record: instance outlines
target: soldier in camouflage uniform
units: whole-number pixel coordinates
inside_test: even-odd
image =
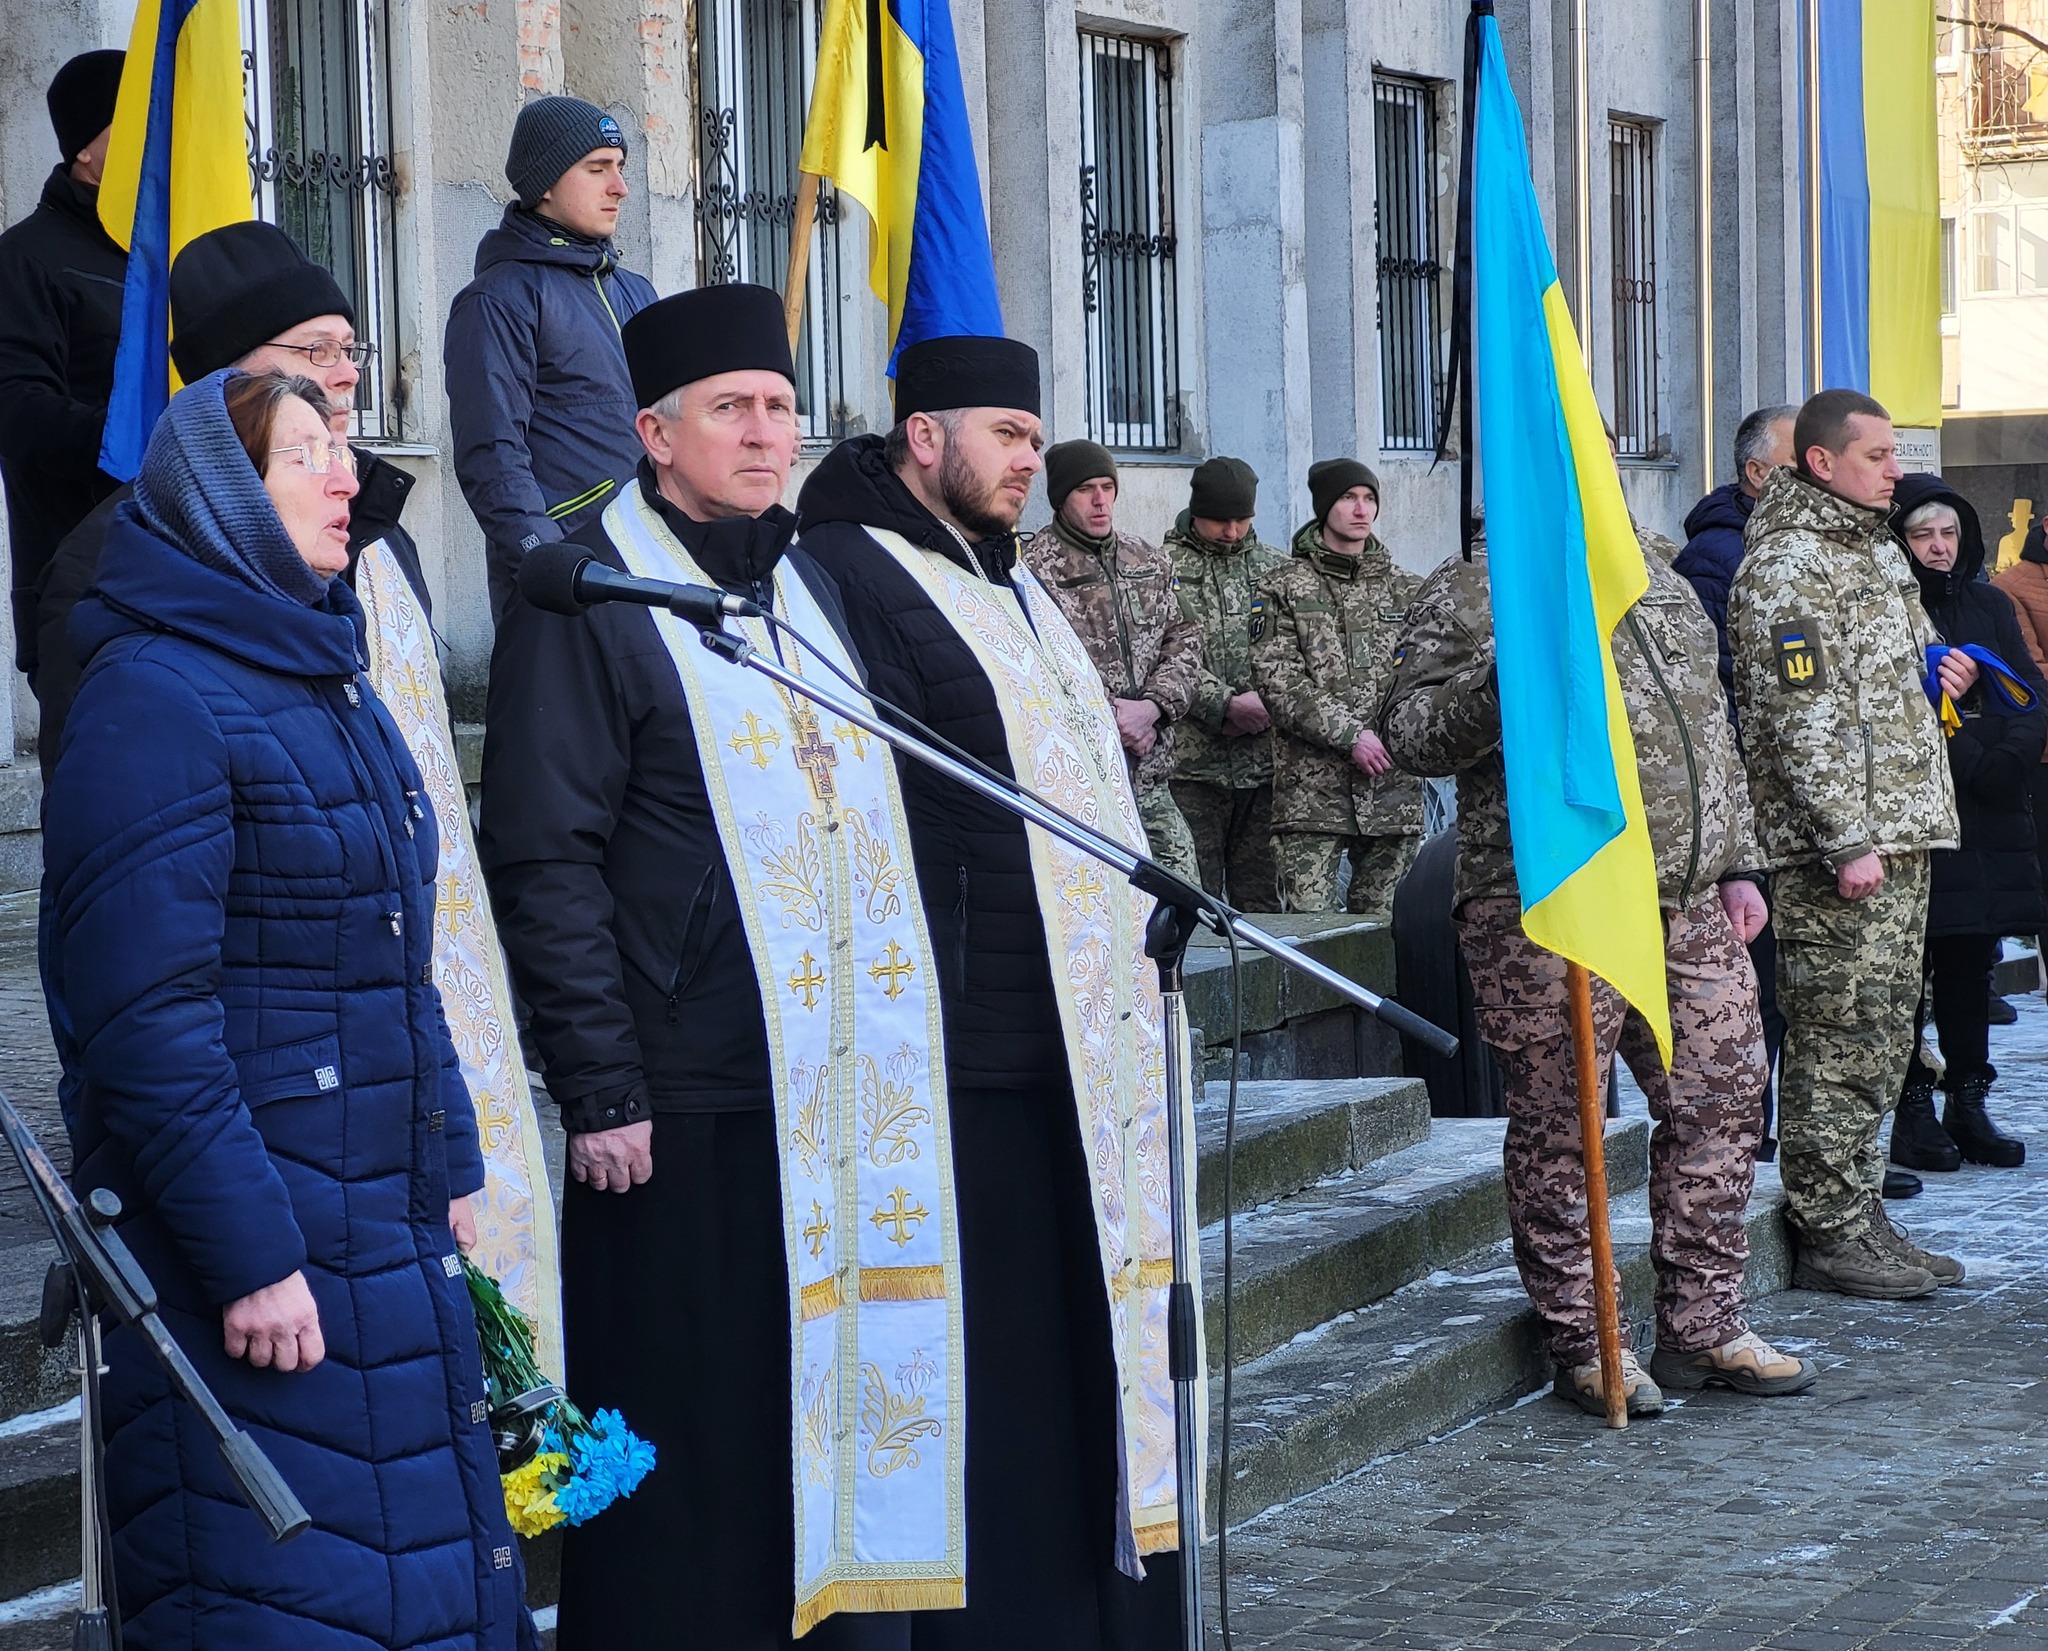
[[[1372,531],[1379,512],[1379,480],[1362,462],[1343,458],[1312,465],[1308,476],[1315,517],[1295,535],[1291,560],[1267,574],[1260,588],[1267,608],[1265,632],[1252,646],[1252,677],[1272,719],[1275,763],[1273,829],[1282,911],[1390,915],[1395,889],[1419,850],[1424,821],[1422,783],[1394,768],[1373,728],[1399,632],[1421,579],[1395,566],[1390,552]],[[1351,875],[1347,896],[1340,891],[1340,872],[1348,855]]]
[[[1172,791],[1194,836],[1204,888],[1246,911],[1268,912],[1280,909],[1271,842],[1273,758],[1269,715],[1251,680],[1251,649],[1267,622],[1258,587],[1264,574],[1286,559],[1258,539],[1252,523],[1258,478],[1242,460],[1214,457],[1194,470],[1189,506],[1166,537],[1182,606],[1201,631],[1202,667],[1193,708],[1179,728]]]
[[[1715,632],[1689,586],[1656,555],[1645,553],[1650,586],[1615,629],[1612,651],[1629,717],[1665,916],[1674,1055],[1667,1074],[1648,1026],[1604,982],[1594,981],[1593,1005],[1601,1074],[1617,1047],[1646,1094],[1653,1118],[1650,1189],[1658,1346],[1648,1375],[1624,1352],[1630,1413],[1656,1414],[1663,1386],[1723,1385],[1758,1396],[1806,1391],[1816,1372],[1750,1332],[1743,1318],[1746,1225],[1766,1073],[1754,975],[1744,944],[1765,922],[1764,900],[1748,877],[1757,865],[1750,804],[1719,681]],[[1417,776],[1456,775],[1460,834],[1454,920],[1473,985],[1479,1028],[1501,1070],[1510,1119],[1503,1154],[1517,1268],[1547,1330],[1560,1394],[1596,1414],[1603,1408],[1565,962],[1524,937],[1510,839],[1488,581],[1482,545],[1469,563],[1454,556],[1424,582],[1400,641],[1378,731],[1396,765]]]
[[[1899,471],[1889,418],[1878,404],[1852,391],[1824,391],[1802,407],[1794,432],[1798,468],[1773,472],[1746,529],[1746,553],[1730,594],[1730,647],[1763,855],[1774,875],[1780,1004],[1788,1024],[1779,1082],[1780,1163],[1799,1255],[1795,1284],[1884,1299],[1918,1296],[1963,1277],[1960,1265],[1912,1246],[1887,1222],[1879,1197],[1884,1167],[1879,1133],[1898,1096],[1912,1050],[1929,888],[1928,851],[1956,846],[1960,832],[1941,730],[1922,686],[1926,647],[1939,641],[1885,515]],[[1975,680],[1975,662],[1950,652],[1939,669],[1957,701]]]
[[[1173,587],[1173,564],[1169,553],[1113,526],[1119,475],[1112,454],[1094,442],[1074,441],[1054,445],[1045,453],[1045,477],[1055,521],[1023,544],[1022,557],[1072,625],[1100,673],[1115,715],[1153,857],[1191,883],[1200,877],[1194,841],[1170,790],[1176,727],[1194,702],[1201,661],[1201,631],[1182,612]]]

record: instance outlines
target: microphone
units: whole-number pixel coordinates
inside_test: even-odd
[[[557,542],[534,547],[524,555],[517,579],[522,597],[536,608],[559,614],[579,615],[595,604],[617,601],[664,609],[695,625],[716,627],[726,616],[759,617],[762,611],[755,603],[712,587],[643,578],[616,571],[571,543]]]

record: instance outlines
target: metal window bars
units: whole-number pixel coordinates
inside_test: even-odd
[[[1139,451],[1177,451],[1183,436],[1173,162],[1175,140],[1171,43],[1082,31],[1080,58],[1082,288],[1088,436],[1111,448]]]
[[[1661,428],[1658,353],[1655,127],[1647,122],[1611,119],[1610,134],[1613,375],[1613,425],[1619,452],[1623,457],[1660,458],[1668,456],[1668,442]]]
[[[358,338],[377,347],[356,388],[355,434],[370,439],[407,440],[409,389],[397,293],[397,218],[401,182],[392,161],[389,7],[380,0],[243,0],[245,122],[254,209],[259,218],[278,224],[308,256],[329,270],[355,307]]]
[[[1380,374],[1381,447],[1386,450],[1434,451],[1438,443],[1443,370],[1438,210],[1438,116],[1436,87],[1431,83],[1392,76],[1374,77],[1376,168],[1375,230]]]
[[[701,279],[706,285],[750,280],[781,290],[786,279],[798,184],[798,167],[813,77],[823,0],[701,0],[696,9],[697,205]],[[806,439],[824,443],[846,435],[838,213],[835,192],[825,183],[819,194],[803,327],[796,354],[799,417]]]

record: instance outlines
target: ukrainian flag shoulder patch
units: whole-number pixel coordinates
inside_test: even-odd
[[[1826,667],[1817,629],[1810,620],[1801,619],[1772,628],[1773,654],[1780,686],[1789,689],[1811,689],[1823,686],[1826,681]]]

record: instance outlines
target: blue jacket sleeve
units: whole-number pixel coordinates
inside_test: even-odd
[[[1692,585],[1717,633],[1719,651],[1718,669],[1725,695],[1733,707],[1733,665],[1728,636],[1728,599],[1734,573],[1740,561],[1743,546],[1741,534],[1730,529],[1711,526],[1690,540],[1672,565]]]
[[[458,298],[450,314],[444,341],[444,365],[456,472],[466,500],[493,548],[517,558],[534,545],[563,538],[562,527],[548,515],[547,498],[533,476],[528,436],[538,372],[534,327],[490,294],[471,289]]]
[[[306,1249],[287,1190],[241,1097],[236,1066],[226,1050],[219,982],[234,839],[227,743],[216,721],[184,677],[144,658],[113,663],[88,677],[75,704],[46,808],[47,892],[52,905],[51,986],[76,1054],[91,1113],[126,1151],[142,1194],[215,1303],[225,1304],[287,1277],[306,1263]]]

